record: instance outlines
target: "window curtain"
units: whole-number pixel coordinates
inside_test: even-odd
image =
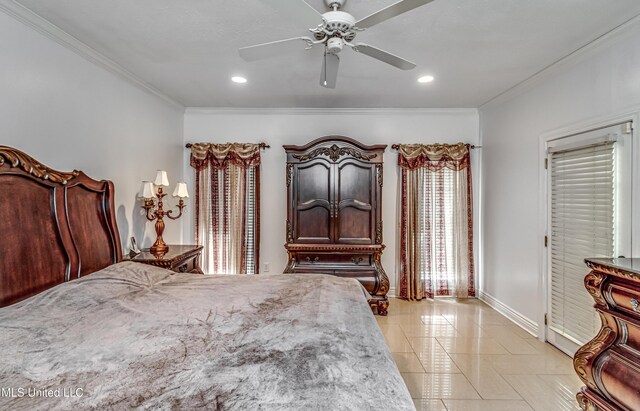
[[[462,298],[475,297],[473,247],[473,219],[471,175],[469,145],[460,143],[452,145],[443,144],[427,145],[399,145],[398,163],[401,170],[401,200],[399,297],[415,301],[436,296],[451,296]]]
[[[207,274],[257,274],[259,270],[260,165],[260,148],[258,144],[247,144],[233,143],[221,144],[197,143],[191,146],[190,165],[196,169],[196,186],[195,235],[196,243],[204,246],[203,259],[203,269]]]

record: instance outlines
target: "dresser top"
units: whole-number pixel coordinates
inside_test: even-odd
[[[591,267],[596,268],[597,266],[604,267],[608,267],[612,268],[616,270],[623,271],[636,277],[640,282],[640,258],[588,258],[584,261]]]

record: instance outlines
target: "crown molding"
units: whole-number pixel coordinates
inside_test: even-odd
[[[640,14],[638,14],[605,33],[601,35],[597,38],[545,67],[524,80],[478,106],[479,110],[490,108],[504,103],[514,98],[531,89],[542,81],[558,73],[567,66],[592,53],[596,52],[602,48],[612,44],[631,30],[640,28]]]
[[[127,81],[142,90],[150,93],[179,109],[184,110],[184,105],[161,91],[126,69],[122,66],[94,49],[19,3],[15,0],[0,0],[0,11],[31,28],[50,39],[72,51],[87,60]]]
[[[383,114],[417,115],[438,114],[463,115],[478,115],[478,109],[474,108],[298,108],[294,107],[288,108],[240,108],[224,107],[220,108],[214,107],[186,107],[185,114],[226,115],[272,115],[276,114],[281,115],[360,115]]]

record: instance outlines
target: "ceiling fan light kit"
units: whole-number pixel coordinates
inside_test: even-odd
[[[340,52],[343,48],[345,43],[341,38],[337,37],[332,37],[327,40],[327,45],[326,43],[327,50],[328,52],[336,54]]]
[[[338,54],[347,46],[358,52],[403,70],[412,70],[416,64],[395,55],[364,43],[352,43],[358,32],[418,7],[429,3],[434,0],[401,0],[360,20],[356,20],[351,14],[340,10],[345,4],[347,0],[324,0],[326,6],[332,10],[323,14],[319,13],[303,0],[260,0],[277,8],[285,7],[289,19],[297,21],[312,21],[317,20],[317,26],[308,29],[313,35],[313,39],[308,37],[300,37],[260,44],[239,49],[240,56],[247,61],[253,61],[302,49],[299,45],[304,44],[304,49],[310,49],[317,45],[322,44],[325,49],[321,73],[320,85],[327,88],[335,88],[338,72],[339,61]]]

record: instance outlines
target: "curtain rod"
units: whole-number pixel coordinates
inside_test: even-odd
[[[400,148],[400,144],[392,144],[391,149],[396,150],[398,150]],[[470,148],[473,149],[479,149],[483,147],[481,146],[480,146],[470,145]]]
[[[266,149],[270,148],[270,145],[268,145],[265,143],[260,143],[258,144],[260,149]],[[191,148],[193,144],[191,143],[187,143],[185,147],[187,148]]]

